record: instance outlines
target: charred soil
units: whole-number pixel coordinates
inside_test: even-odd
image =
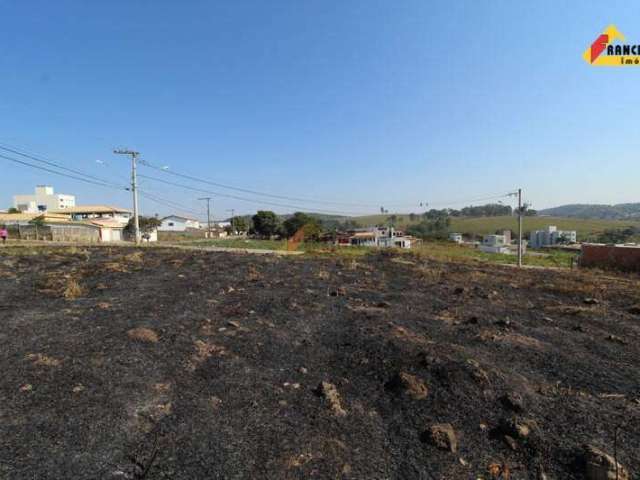
[[[28,256],[6,249],[0,256],[0,476],[4,479],[478,479],[585,479],[585,443],[616,457],[632,478],[640,476],[640,286],[639,278],[595,273],[516,269],[480,264],[448,263],[402,255],[377,254],[359,259],[261,256],[163,249],[89,248],[81,250],[49,249]]]

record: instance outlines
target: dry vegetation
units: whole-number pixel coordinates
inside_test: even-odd
[[[353,479],[611,479],[618,459],[619,478],[640,476],[640,283],[638,277],[575,271],[519,270],[479,263],[446,262],[420,255],[397,255],[388,252],[355,258],[341,257],[288,258],[156,249],[94,249],[4,250],[0,258],[2,329],[0,333],[0,478],[151,479],[237,478],[258,479],[330,478]]]

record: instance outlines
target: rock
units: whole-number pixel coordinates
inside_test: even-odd
[[[600,303],[600,302],[598,299],[590,297],[588,297],[583,300],[584,305],[585,304],[590,305],[596,305]]]
[[[494,324],[500,327],[507,328],[512,326],[512,324],[511,320],[507,318],[508,319],[497,320],[499,321],[494,322]]]
[[[232,326],[236,328],[240,328],[240,323],[236,321],[232,320],[226,321],[227,325]]]
[[[158,336],[156,332],[150,329],[142,327],[131,329],[126,333],[131,339],[142,342],[151,343],[157,343],[159,340]]]
[[[508,419],[501,419],[499,427],[499,431],[505,435],[510,436],[514,438],[523,440],[528,438],[532,433],[537,430],[537,425],[534,420],[526,419],[515,416]]]
[[[329,404],[333,412],[337,416],[344,416],[348,413],[346,411],[342,406],[341,399],[339,394],[334,384],[327,382],[321,382],[316,391],[319,395],[325,398]]]
[[[640,315],[640,304],[638,304],[633,306],[628,309],[628,312],[634,315]]]
[[[621,338],[621,337],[611,334],[606,337],[606,340],[616,343],[622,344],[623,345],[627,343]]]
[[[492,478],[497,479],[502,479],[506,480],[510,478],[510,469],[506,464],[494,462],[489,465],[487,469]]]
[[[456,295],[460,295],[466,292],[464,287],[456,287],[453,292]]]
[[[629,480],[629,474],[625,468],[621,465],[610,455],[592,445],[585,445],[583,448],[583,458],[585,470],[585,476],[586,480]]]
[[[415,376],[405,372],[400,372],[392,377],[386,385],[386,388],[398,395],[403,395],[408,396],[415,400],[421,400],[427,397],[428,393],[428,389],[424,381]]]
[[[516,413],[523,413],[525,409],[523,397],[517,392],[508,392],[499,398],[499,399],[503,406],[508,409]]]
[[[503,438],[505,442],[509,447],[511,450],[516,451],[518,448],[518,444],[516,440],[512,437],[506,434]]]
[[[441,424],[435,424],[430,427],[426,435],[430,443],[440,449],[449,451],[452,453],[456,453],[458,444],[455,432],[451,424],[447,423],[443,423]]]

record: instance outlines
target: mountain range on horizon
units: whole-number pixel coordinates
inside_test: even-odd
[[[590,219],[602,219],[619,220],[640,219],[640,202],[636,203],[624,203],[611,205],[603,204],[570,204],[539,210],[537,214],[551,216]]]

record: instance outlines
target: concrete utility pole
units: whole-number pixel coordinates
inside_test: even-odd
[[[211,220],[210,209],[211,197],[204,197],[197,199],[202,201],[206,200],[207,202],[207,216],[208,234],[209,239],[211,236]]]
[[[131,187],[133,198],[134,222],[135,243],[140,244],[141,237],[140,233],[139,222],[137,188],[137,177],[136,173],[137,165],[137,157],[139,156],[139,152],[123,149],[117,149],[113,151],[114,154],[129,155],[131,156],[132,164]]]
[[[523,256],[522,241],[523,213],[522,202],[522,190],[520,187],[518,190],[518,267],[522,267],[522,258]]]
[[[234,226],[234,217],[235,209],[228,209],[227,211],[229,212],[230,210],[231,214],[231,225],[232,233],[236,234]]]

